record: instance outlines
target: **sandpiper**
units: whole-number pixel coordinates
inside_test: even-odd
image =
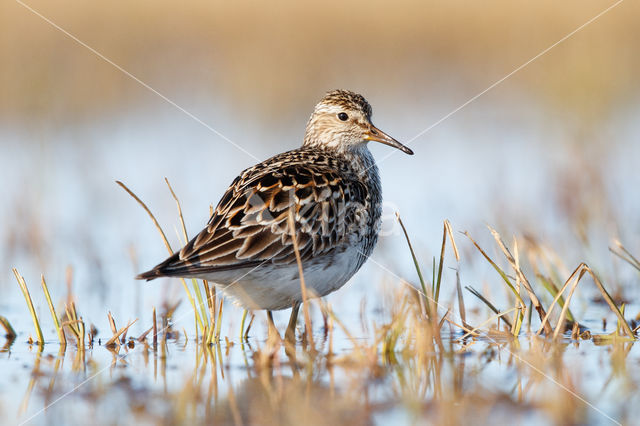
[[[231,184],[217,206],[206,227],[184,247],[151,270],[136,277],[149,280],[161,277],[189,277],[209,280],[247,309],[266,309],[272,326],[271,311],[293,307],[286,335],[288,339],[294,336],[299,306],[303,300],[295,252],[289,225],[289,214],[294,216],[295,234],[307,289],[316,296],[324,296],[342,287],[361,267],[375,247],[380,226],[382,194],[378,170],[367,145],[369,141],[381,142],[413,155],[411,150],[377,128],[371,122],[372,108],[363,96],[347,90],[335,90],[326,94],[316,106],[307,124],[302,147],[275,156],[243,171]]]

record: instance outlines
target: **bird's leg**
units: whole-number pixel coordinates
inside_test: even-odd
[[[268,332],[268,336],[271,337],[273,335],[278,335],[277,329],[274,322],[273,318],[272,311],[268,310],[267,312],[268,322],[268,327],[269,331]]]
[[[291,315],[285,335],[285,341],[292,343],[295,343],[295,333],[297,321],[298,314],[300,306],[300,303],[296,302],[292,307]]]

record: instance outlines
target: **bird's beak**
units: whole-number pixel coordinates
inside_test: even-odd
[[[412,155],[414,154],[412,150],[406,146],[402,144],[390,136],[380,130],[371,124],[366,131],[364,139],[368,141],[373,141],[382,143],[398,149],[402,151],[407,154]]]

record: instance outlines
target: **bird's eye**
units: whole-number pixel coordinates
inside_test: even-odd
[[[338,114],[338,118],[342,121],[347,121],[349,118],[347,114],[343,112],[342,112]]]

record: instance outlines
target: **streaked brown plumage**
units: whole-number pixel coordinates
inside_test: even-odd
[[[339,288],[360,268],[375,246],[381,215],[381,189],[377,168],[366,143],[377,140],[412,155],[412,151],[371,125],[371,107],[362,96],[345,90],[337,90],[328,93],[316,106],[307,125],[303,146],[275,156],[244,171],[232,183],[218,204],[206,228],[180,250],[150,271],[141,274],[136,278],[148,280],[163,276],[192,277],[209,279],[247,308],[273,310],[296,306],[302,301],[295,254],[288,224],[289,211],[294,214],[296,234],[307,286],[320,297]]]

